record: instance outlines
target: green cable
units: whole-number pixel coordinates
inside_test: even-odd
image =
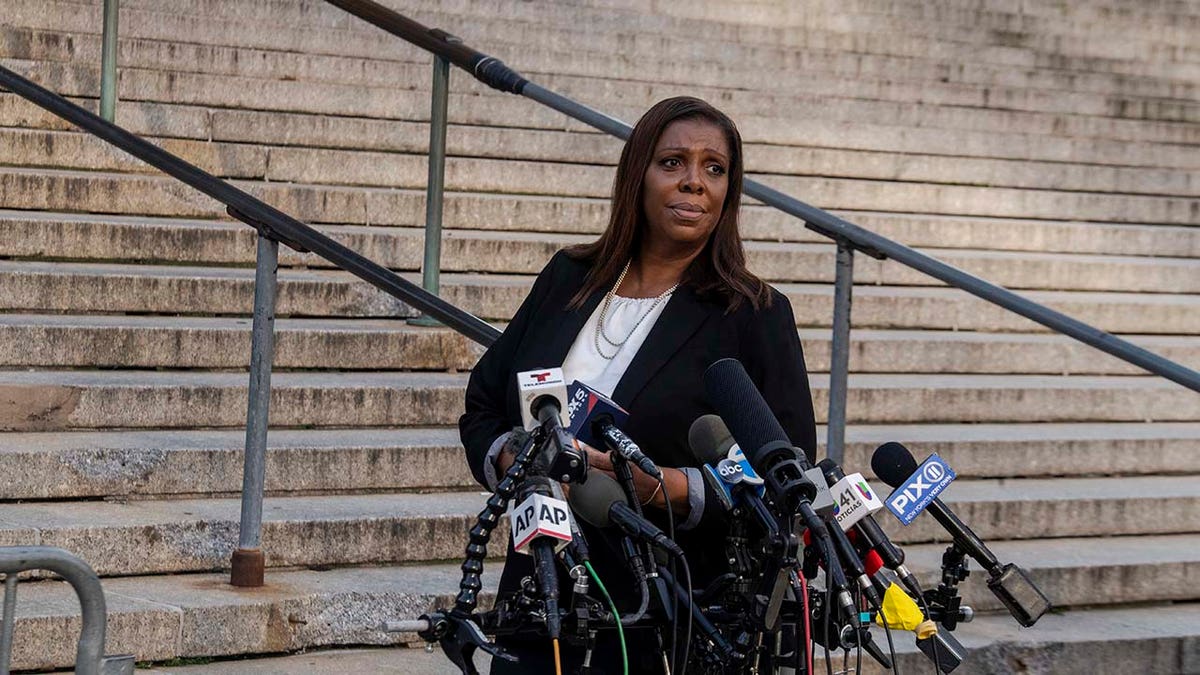
[[[607,601],[616,620],[616,626],[621,648],[624,675],[629,675],[627,652],[625,638],[619,614],[615,604],[596,572],[587,560],[583,564]]]

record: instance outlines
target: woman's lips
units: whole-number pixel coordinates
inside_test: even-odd
[[[672,205],[667,208],[678,218],[684,220],[693,221],[698,220],[706,214],[702,211],[677,205]]]

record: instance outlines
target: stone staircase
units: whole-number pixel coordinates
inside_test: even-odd
[[[224,572],[237,537],[253,279],[254,231],[227,219],[219,205],[7,93],[0,99],[0,545],[62,545],[102,573],[109,598],[109,647],[154,663],[408,642],[376,630],[382,620],[414,615],[456,591],[464,534],[484,500],[465,468],[454,425],[478,347],[449,331],[408,326],[409,308],[311,255],[282,250],[264,526],[268,587],[235,591]],[[734,116],[747,142],[748,167],[756,179],[1187,365],[1200,368],[1200,11],[1191,2],[866,0],[647,3],[642,0],[419,0],[391,5],[501,58],[539,83],[631,122],[656,99],[685,92],[705,97]],[[1026,566],[1063,612],[1018,632],[975,573],[963,593],[985,616],[959,631],[973,656],[958,672],[1200,673],[1200,396],[903,267],[858,256],[846,465],[867,472],[872,449],[890,439],[947,458],[961,476],[945,498],[1002,556]],[[121,0],[119,122],[415,280],[421,259],[430,57],[317,0]],[[619,143],[536,105],[452,73],[442,296],[497,325],[509,318],[552,252],[602,231]],[[818,415],[826,413],[834,247],[786,215],[749,202],[742,221],[752,268],[790,297],[806,352]],[[99,0],[5,0],[0,62],[93,109],[99,92]],[[14,665],[31,670],[70,667],[79,608],[60,582],[36,578],[22,585]],[[920,573],[933,580],[946,535],[924,518],[908,528],[889,527]],[[400,672],[449,672],[447,663],[413,650],[384,652]],[[180,672],[260,672],[244,660]],[[901,639],[901,663],[928,667]],[[349,652],[339,672],[370,672]],[[292,660],[280,672],[324,672]]]

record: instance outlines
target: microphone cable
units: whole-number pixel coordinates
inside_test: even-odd
[[[860,634],[856,641],[856,652],[855,673],[861,673],[862,653],[862,644],[863,638]],[[855,587],[854,598],[856,608],[862,608],[862,592],[861,588]],[[861,627],[857,630],[863,631],[867,631],[867,627]],[[867,625],[869,626],[869,621]]]
[[[813,660],[811,626],[811,617],[809,603],[807,581],[803,574],[796,574],[800,582],[802,599],[804,634],[803,643],[799,638],[799,624],[796,629],[797,635],[797,661],[799,661],[799,651],[802,644],[804,657],[806,667],[804,671],[807,675],[813,675]],[[801,670],[797,664],[796,671]]]
[[[881,604],[879,611],[880,622],[883,626],[888,645],[889,653],[892,663],[892,669],[894,673],[899,673],[891,630],[888,625],[888,621]]]
[[[828,675],[833,675],[833,669],[830,654],[830,648],[829,644],[831,640],[829,632],[830,628],[830,617],[833,610],[832,605],[832,585],[830,577],[830,568],[827,566],[825,572],[825,596],[823,626],[823,644],[826,669]],[[831,564],[827,560],[827,565]]]
[[[584,561],[583,564],[601,592],[603,596],[608,603],[614,617],[621,650],[624,675],[629,675],[628,660],[626,644],[621,618],[617,608],[609,593],[597,574],[589,561]]]

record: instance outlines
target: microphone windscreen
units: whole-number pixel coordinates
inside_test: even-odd
[[[694,457],[700,464],[714,464],[727,457],[729,450],[735,443],[732,435],[727,426],[718,414],[706,414],[696,419],[689,428],[688,441]]]
[[[898,487],[906,481],[918,468],[918,464],[908,449],[900,443],[894,441],[883,444],[876,449],[872,457],[871,463],[873,472],[885,483],[894,488]]]
[[[706,369],[703,378],[707,398],[724,421],[752,466],[758,468],[760,464],[759,450],[769,443],[780,441],[790,444],[788,437],[767,403],[739,361],[730,357],[714,363]]]
[[[824,458],[817,463],[817,467],[821,470],[827,481],[831,487],[838,481],[845,477],[845,473],[835,461],[829,458]]]
[[[874,576],[884,565],[882,559],[877,552],[873,550],[869,550],[863,559],[864,570],[868,576]]]
[[[610,525],[610,509],[614,503],[625,501],[625,493],[614,479],[598,471],[589,471],[586,481],[579,484],[572,484],[569,490],[568,501],[572,509],[580,518],[594,526],[602,528]]]

